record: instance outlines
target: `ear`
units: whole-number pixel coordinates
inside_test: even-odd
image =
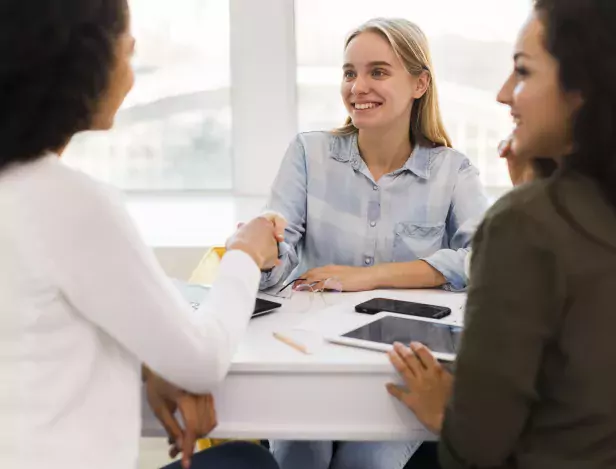
[[[570,111],[572,115],[578,112],[583,105],[584,104],[584,100],[581,93],[578,91],[571,91],[566,93],[566,98]]]
[[[428,72],[425,69],[417,78],[415,85],[415,89],[413,95],[413,99],[418,99],[422,97],[427,91],[429,87],[431,82],[431,78]]]

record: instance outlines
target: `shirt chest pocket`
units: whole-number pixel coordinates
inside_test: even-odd
[[[415,260],[429,256],[443,248],[443,240],[445,232],[445,224],[431,224],[407,222],[400,222],[395,225],[394,231],[393,256],[393,262],[405,262]]]

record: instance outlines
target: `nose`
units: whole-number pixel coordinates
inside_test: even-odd
[[[357,76],[353,83],[352,89],[352,93],[355,95],[364,94],[368,93],[369,89],[368,83],[366,81],[362,76]]]
[[[510,106],[512,105],[513,92],[515,87],[515,83],[513,74],[510,74],[498,93],[496,98],[497,102]]]

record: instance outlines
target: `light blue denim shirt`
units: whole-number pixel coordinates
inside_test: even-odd
[[[375,181],[359,152],[356,135],[340,136],[327,132],[309,132],[298,135],[289,147],[273,185],[267,208],[281,213],[288,221],[285,243],[281,243],[282,265],[262,276],[261,289],[269,288],[310,269],[327,265],[366,266],[382,263],[424,260],[443,274],[448,283],[445,288],[460,291],[466,287],[465,260],[469,252],[471,239],[489,204],[482,187],[477,170],[463,154],[446,147],[428,148],[417,145],[403,167]]]

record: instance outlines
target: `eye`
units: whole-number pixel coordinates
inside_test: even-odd
[[[352,70],[345,70],[343,73],[344,80],[345,79],[351,79],[355,78],[356,75],[354,71]]]
[[[514,69],[515,76],[518,78],[523,78],[528,76],[530,74],[529,73],[528,69],[522,66],[516,66]]]
[[[380,78],[386,76],[387,72],[383,69],[374,69],[372,72],[372,76],[375,78]]]

